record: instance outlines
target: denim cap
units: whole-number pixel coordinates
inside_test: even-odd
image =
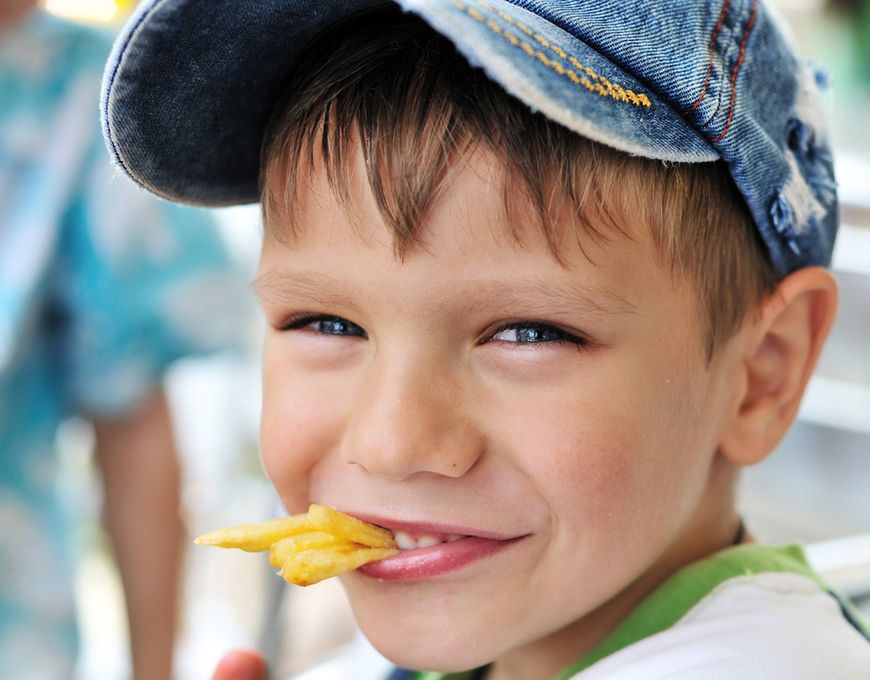
[[[368,9],[395,4],[418,15],[453,43],[471,64],[482,69],[512,95],[554,121],[593,140],[633,155],[669,162],[709,162],[724,159],[780,274],[808,265],[829,263],[837,227],[837,201],[831,154],[824,128],[819,73],[796,57],[777,22],[761,0],[293,0],[144,0],[122,29],[106,68],[101,101],[103,129],[111,154],[123,172],[151,192],[178,202],[217,206],[258,201],[259,152],[265,128],[293,66],[310,42],[331,24]]]

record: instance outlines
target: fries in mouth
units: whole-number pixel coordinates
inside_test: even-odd
[[[399,552],[390,531],[355,518],[328,507],[312,504],[307,513],[267,521],[260,524],[245,524],[211,532],[195,539],[196,544],[239,549],[251,552],[269,551],[269,563],[280,570],[279,574],[288,582],[304,587],[360,567],[367,563],[387,558]]]

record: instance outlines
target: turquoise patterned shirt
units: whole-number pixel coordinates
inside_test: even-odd
[[[64,678],[70,674],[76,647],[66,526],[55,495],[54,437],[60,421],[73,413],[108,417],[128,412],[157,385],[168,363],[181,356],[226,348],[239,338],[245,290],[206,212],[156,200],[114,172],[100,136],[98,113],[99,84],[111,37],[37,11],[0,36],[0,678]]]

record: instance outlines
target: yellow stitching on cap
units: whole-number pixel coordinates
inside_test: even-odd
[[[487,2],[478,2],[481,8],[497,15],[507,23],[535,40],[543,47],[569,63],[579,70],[580,74],[566,68],[529,44],[504,29],[492,19],[488,19],[477,9],[460,0],[452,0],[452,4],[506,40],[560,75],[567,77],[571,82],[603,97],[608,97],[616,101],[651,108],[652,103],[646,94],[634,92],[608,80],[605,76],[600,76],[590,67],[586,65],[521,22],[517,21],[504,11],[497,10]]]
[[[628,101],[627,95],[624,89],[618,84],[613,84],[613,89],[616,95],[620,101]]]
[[[561,49],[561,48],[556,45],[551,45],[551,50],[555,53],[561,58],[566,60],[568,55]]]
[[[629,103],[650,108],[653,104],[645,94],[637,95],[630,90],[626,90],[616,83],[611,83],[605,76],[600,76],[591,68],[582,64],[577,58],[568,54],[561,48],[514,19],[510,15],[500,11],[496,12],[490,4],[480,3],[481,7],[497,14],[510,25],[531,36],[542,46],[550,50],[559,57],[567,61],[579,70],[580,74],[566,68],[529,44],[506,31],[495,20],[485,18],[481,12],[474,7],[470,7],[461,0],[452,0],[453,5],[492,31],[557,73],[568,78],[571,82],[603,97],[609,97],[615,101]]]
[[[542,46],[551,50],[561,58],[570,60],[576,67],[587,72],[587,75],[594,79],[600,78],[591,68],[585,66],[575,58],[567,54],[559,47],[551,43],[545,38],[539,34],[534,33],[529,27],[518,21],[502,10],[496,10],[493,6],[486,2],[479,2],[480,7],[496,14],[506,22],[538,41]]]
[[[490,12],[494,12],[511,25],[515,26],[516,28],[530,37],[534,37],[534,31],[522,23],[516,21],[508,14],[502,11],[496,11],[492,6],[487,3],[481,3],[482,7]]]

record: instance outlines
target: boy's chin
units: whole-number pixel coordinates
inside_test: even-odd
[[[461,672],[487,665],[497,654],[488,655],[486,649],[486,641],[480,633],[484,631],[473,632],[466,626],[458,625],[459,621],[449,621],[436,615],[427,617],[425,612],[411,616],[393,613],[361,611],[354,606],[354,614],[362,632],[374,648],[385,658],[402,668],[447,673]]]
[[[364,635],[379,654],[400,668],[441,673],[461,673],[487,665],[493,659],[470,657],[467,649],[463,650],[460,645],[433,649],[422,643],[420,638],[410,639],[406,636],[399,635],[395,636],[371,635],[363,628]],[[427,641],[432,639],[428,636]]]

